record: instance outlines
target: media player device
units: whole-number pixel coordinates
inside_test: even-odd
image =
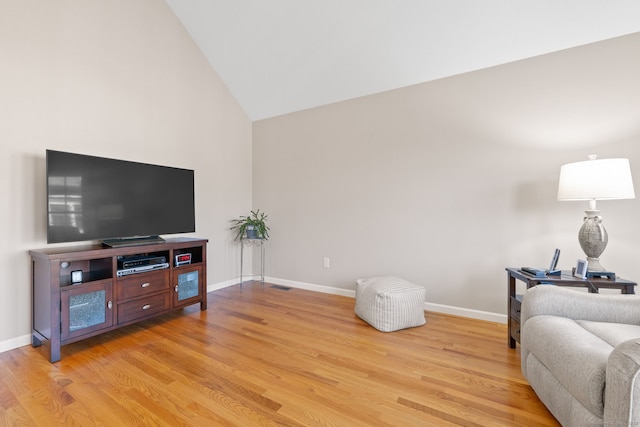
[[[146,255],[138,255],[134,256],[130,256],[118,257],[117,264],[118,264],[117,277],[121,277],[127,275],[169,268],[169,265],[166,261],[166,257],[162,256]]]
[[[128,275],[147,272],[156,270],[169,268],[169,263],[162,263],[160,264],[155,264],[147,265],[136,267],[125,269],[121,269],[117,271],[117,277],[122,277]]]
[[[142,255],[136,256],[118,257],[118,269],[127,269],[151,265],[162,264],[166,263],[166,257],[162,256]]]
[[[191,261],[192,257],[191,253],[185,253],[181,254],[175,255],[175,265],[178,266],[186,265],[191,264]]]

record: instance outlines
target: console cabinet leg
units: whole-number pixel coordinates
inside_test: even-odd
[[[56,346],[58,347],[56,348],[52,345],[50,349],[50,362],[53,363],[57,362],[61,360],[61,357],[60,346]]]
[[[32,347],[38,347],[42,346],[43,342],[35,332],[33,332],[32,335]]]

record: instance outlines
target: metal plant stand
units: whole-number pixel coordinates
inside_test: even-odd
[[[260,270],[261,284],[264,288],[264,264],[265,248],[264,243],[265,239],[246,239],[241,239],[241,240],[240,279],[240,286],[242,289],[243,279],[243,262],[245,246],[253,247],[254,246],[260,246]]]

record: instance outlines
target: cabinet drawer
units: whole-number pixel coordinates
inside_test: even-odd
[[[520,320],[521,316],[521,301],[517,298],[519,297],[510,297],[511,302],[511,306],[510,315],[513,319]]]
[[[118,279],[117,286],[118,300],[120,301],[169,289],[170,285],[169,276],[169,269],[161,271],[132,275],[126,278]]]
[[[511,322],[510,332],[510,336],[515,339],[519,344],[520,342],[520,331],[521,327],[520,326],[520,322],[512,319]]]
[[[124,303],[118,304],[117,313],[118,324],[124,323],[158,313],[169,309],[171,302],[171,293],[167,291],[160,294],[140,298]]]

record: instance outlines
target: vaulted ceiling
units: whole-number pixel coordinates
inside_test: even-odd
[[[493,66],[640,31],[640,1],[634,0],[165,0],[251,119],[257,120]]]

